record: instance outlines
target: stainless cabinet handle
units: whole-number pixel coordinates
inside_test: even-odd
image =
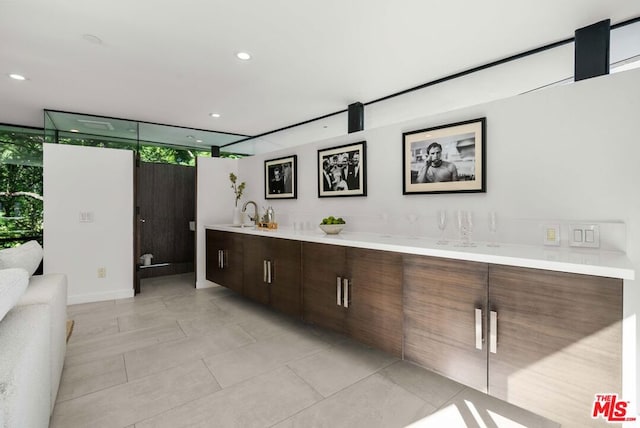
[[[337,304],[338,306],[342,306],[342,281],[341,277],[338,276],[337,279],[336,289],[337,297]]]
[[[222,267],[224,268],[228,267],[228,250],[222,250]]]
[[[497,311],[490,311],[490,340],[489,349],[491,353],[497,353]]]
[[[272,274],[272,261],[268,260],[270,261],[267,261],[267,283],[270,284],[271,284],[273,279]]]
[[[218,267],[222,269],[223,268],[222,259],[222,250],[218,250]]]
[[[475,346],[477,350],[482,350],[483,346],[482,327],[482,308],[476,308],[475,311]]]
[[[350,303],[349,282],[348,278],[344,278],[343,281],[343,307],[348,308]]]
[[[267,260],[263,260],[263,282],[267,283]]]

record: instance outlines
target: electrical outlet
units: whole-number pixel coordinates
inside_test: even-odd
[[[100,278],[105,278],[106,276],[106,269],[105,267],[101,267],[97,269],[97,277]]]
[[[599,248],[600,244],[599,225],[593,224],[569,224],[569,245],[573,247],[578,247]]]
[[[82,223],[92,223],[94,220],[94,213],[90,211],[81,211],[79,214],[79,222]]]

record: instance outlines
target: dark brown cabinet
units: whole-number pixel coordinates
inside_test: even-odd
[[[591,415],[595,393],[621,392],[622,280],[616,279],[514,267],[489,265],[489,287],[490,309],[496,319],[489,327],[497,327],[495,349],[489,349],[489,394],[560,422],[563,426],[611,426],[602,419],[592,420]]]
[[[488,297],[487,282],[488,264],[413,255],[404,255],[404,357],[457,381],[482,391],[487,392],[487,350],[486,346],[487,326],[485,319]]]
[[[368,345],[417,363],[464,384],[569,426],[607,426],[606,421],[591,419],[591,412],[595,394],[621,392],[622,314],[622,280],[616,279],[373,250],[207,230],[207,279],[240,291],[247,297],[314,324],[340,332]]]
[[[397,253],[320,244],[303,243],[303,316],[306,321],[344,333],[363,343],[386,351],[397,356],[402,355],[402,256]]]
[[[621,364],[622,280],[607,278],[428,257],[406,255],[404,266],[404,352],[405,358],[467,385],[561,423],[565,426],[608,426],[604,420],[593,420],[590,416],[595,395],[604,391],[621,391]]]
[[[247,297],[260,303],[268,305],[281,312],[297,317],[301,317],[301,243],[298,241],[276,238],[247,235],[244,238],[244,277],[243,294]]]
[[[241,293],[243,288],[243,250],[242,235],[236,233],[217,231],[206,229],[206,279]]]
[[[303,284],[303,316],[305,321],[342,333],[346,333],[346,309],[343,304],[342,286],[347,273],[346,266],[346,247],[333,245],[310,243],[304,242],[302,249],[303,255],[302,260]]]

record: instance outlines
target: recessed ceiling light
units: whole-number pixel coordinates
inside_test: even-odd
[[[249,60],[251,59],[251,55],[249,53],[245,52],[238,52],[237,54],[236,52],[236,57],[241,60]]]
[[[197,139],[196,141],[197,143],[201,143],[204,141],[200,139]]]
[[[132,133],[136,132],[136,129],[132,128],[130,128],[129,127],[128,132],[132,132]]]
[[[217,113],[210,113],[209,115],[214,118],[219,118],[221,115]]]
[[[9,73],[9,77],[15,80],[23,81],[26,80],[26,77],[22,75],[14,73],[10,74]]]
[[[76,129],[70,129],[70,132],[76,133],[80,131]]]

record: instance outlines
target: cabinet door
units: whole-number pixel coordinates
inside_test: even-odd
[[[402,357],[402,279],[403,275],[402,260],[402,255],[398,253],[352,248],[347,248],[347,265],[349,272],[348,276],[350,281],[349,290],[351,301],[347,310],[347,330],[349,335],[355,339],[371,346],[388,352],[398,357]]]
[[[472,262],[411,255],[404,255],[404,357],[459,382],[485,392],[487,388],[487,348],[486,343],[487,325],[486,321],[488,292],[487,288],[488,264]],[[476,332],[476,309],[480,309],[480,331]],[[479,336],[480,341],[478,350],[476,340]]]
[[[206,230],[206,278],[209,280],[238,292],[242,292],[242,288],[243,276],[242,272],[243,266],[243,252],[242,237],[240,234],[210,230]]]
[[[568,426],[609,426],[603,420],[591,420],[594,397],[597,393],[621,393],[621,350],[622,280],[530,269],[491,265],[490,269],[489,286],[491,307],[497,314],[497,353],[489,352],[489,393]]]
[[[345,317],[347,309],[338,303],[338,287],[342,287],[342,283],[338,284],[338,279],[346,278],[346,247],[333,245],[309,243],[304,242],[302,247],[303,257],[302,267],[303,277],[303,316],[305,321],[343,333],[345,329]]]
[[[265,277],[265,262],[269,254],[268,250],[269,238],[245,235],[244,238],[244,259],[243,264],[244,272],[243,295],[253,300],[265,305],[269,305],[269,287]]]
[[[297,241],[282,239],[264,238],[269,240],[269,245],[266,259],[271,263],[270,268],[270,282],[269,286],[270,296],[270,305],[275,309],[279,311],[298,318],[301,317],[301,310],[302,306],[301,297],[301,243]]]

